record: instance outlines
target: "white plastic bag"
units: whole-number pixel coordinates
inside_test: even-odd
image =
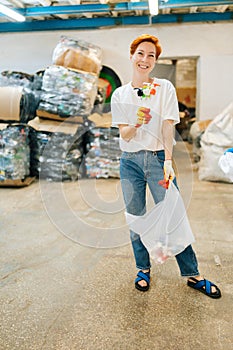
[[[218,164],[220,158],[223,154],[225,150],[225,148],[224,147],[220,147],[212,144],[207,144],[203,142],[201,142],[201,159],[199,165],[199,172],[198,174],[199,180],[210,181],[214,181],[231,182],[229,177],[222,169],[219,165],[219,162]]]
[[[201,138],[200,145],[201,143],[201,158],[199,164],[199,180],[212,181],[220,181],[232,183],[232,179],[228,172],[225,172],[219,164],[219,160],[222,155],[226,149],[233,147],[233,102],[232,102],[218,115],[212,121],[208,126],[205,131]]]
[[[220,158],[218,162],[218,164],[222,171],[224,172],[231,182],[233,182],[233,148],[231,148],[224,152],[224,153]]]
[[[186,247],[195,241],[195,239],[191,229],[182,198],[180,193],[172,182],[166,192],[164,200],[160,202],[149,212],[142,216],[136,216],[126,213],[126,220],[131,230],[139,234],[142,242],[147,249],[152,259],[157,263],[163,263],[170,257],[178,254],[183,251]]]

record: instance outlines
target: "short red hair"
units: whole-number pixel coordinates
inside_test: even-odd
[[[156,37],[152,35],[148,34],[142,34],[142,35],[138,37],[131,43],[130,48],[130,53],[132,56],[135,52],[139,44],[143,42],[150,42],[154,44],[156,49],[156,58],[157,60],[162,51],[162,48],[159,42],[159,39]]]

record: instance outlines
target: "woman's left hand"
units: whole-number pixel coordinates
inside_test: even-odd
[[[175,177],[175,175],[172,165],[172,160],[165,160],[164,163],[164,177],[166,181],[171,180]]]

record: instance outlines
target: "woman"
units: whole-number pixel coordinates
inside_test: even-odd
[[[151,78],[150,75],[162,50],[158,38],[148,34],[144,34],[136,38],[130,45],[130,58],[133,70],[132,81],[116,89],[111,97],[111,106],[113,125],[119,127],[120,133],[120,145],[122,152],[120,168],[120,174],[122,190],[127,212],[133,215],[142,216],[146,210],[146,185],[148,185],[155,203],[159,202],[164,199],[166,189],[158,183],[164,177],[165,181],[172,180],[175,176],[172,163],[174,125],[179,122],[178,103],[174,86],[167,80],[163,79]],[[177,255],[176,259],[182,276],[188,277],[187,285],[213,298],[221,298],[221,292],[216,285],[200,276],[196,256],[190,244],[185,250]],[[141,291],[148,291],[150,283],[150,270],[151,266],[149,254],[142,242],[139,235],[131,230],[130,235],[137,268],[139,269],[135,283],[135,287]]]

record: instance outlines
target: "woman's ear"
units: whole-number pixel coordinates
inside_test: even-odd
[[[133,56],[131,53],[130,58],[130,60],[131,62],[135,60],[134,54]]]

